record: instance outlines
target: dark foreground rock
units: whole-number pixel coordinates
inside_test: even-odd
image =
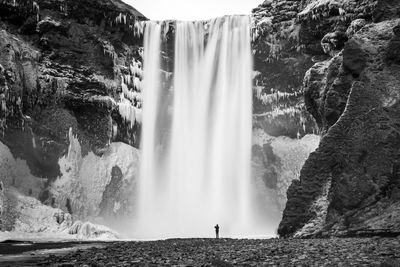
[[[223,239],[219,240],[205,239],[175,239],[163,241],[145,242],[129,242],[111,243],[107,246],[100,248],[93,248],[86,250],[79,250],[68,255],[56,256],[50,256],[32,261],[6,263],[2,265],[17,266],[25,265],[58,266],[400,266],[400,238],[390,238],[374,239],[366,238],[364,239],[310,239],[306,240],[296,239],[244,240]]]

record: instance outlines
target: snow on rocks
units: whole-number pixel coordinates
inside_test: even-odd
[[[94,223],[86,222],[84,223],[80,221],[76,221],[71,227],[68,232],[68,233],[72,235],[76,235],[78,239],[87,240],[87,239],[94,240],[92,239],[107,240],[112,240],[119,239],[119,234],[105,226],[93,224]]]
[[[68,234],[73,221],[70,211],[72,211],[75,218],[95,220],[100,212],[100,204],[104,199],[104,192],[112,177],[112,169],[116,166],[120,169],[123,176],[124,185],[134,186],[138,171],[139,153],[136,148],[120,143],[113,143],[105,150],[102,156],[98,156],[91,152],[87,155],[83,156],[78,138],[74,135],[72,129],[68,133],[70,143],[67,154],[59,160],[60,169],[62,174],[50,187],[50,193],[54,196],[52,207],[44,205],[38,200],[40,192],[44,187],[44,181],[32,175],[25,161],[19,159],[15,159],[9,150],[4,144],[0,143],[0,179],[1,183],[0,198],[0,231],[12,231],[10,236],[18,236],[18,233],[29,233],[46,235],[50,233],[57,233],[71,238]],[[107,227],[86,224],[77,230],[74,238],[89,239],[115,239],[119,236]],[[120,199],[129,199],[131,195],[127,196]]]
[[[255,129],[253,132],[253,155],[252,166],[253,178],[257,181],[264,181],[264,187],[267,187],[273,191],[273,198],[268,200],[270,203],[265,203],[266,206],[273,202],[281,212],[284,208],[287,200],[286,196],[287,190],[293,180],[299,179],[301,170],[307,158],[318,146],[320,141],[320,137],[316,135],[307,135],[300,139],[292,139],[284,136],[276,137],[269,136],[261,129]]]
[[[50,190],[54,198],[56,203],[66,211],[68,202],[72,213],[76,218],[94,218],[100,214],[100,204],[103,199],[103,195],[106,187],[111,181],[113,167],[117,166],[121,171],[123,177],[123,181],[134,187],[138,175],[139,153],[137,149],[122,143],[112,143],[108,146],[101,157],[91,152],[82,157],[80,141],[73,134],[71,130],[69,134],[70,144],[68,154],[59,160],[61,175],[51,186]],[[126,196],[127,199],[132,196]]]
[[[105,226],[95,224],[88,222],[83,223],[79,221],[74,223],[71,215],[59,209],[44,205],[38,200],[32,197],[26,196],[22,194],[16,189],[11,187],[1,191],[0,196],[0,207],[6,206],[1,215],[0,228],[0,241],[12,239],[15,240],[41,239],[46,240],[50,239],[61,240],[72,240],[76,239],[81,240],[115,240],[119,238],[119,234]]]
[[[72,224],[72,218],[70,214],[66,213],[59,209],[57,209],[44,205],[38,200],[32,197],[25,196],[17,191],[16,189],[11,188],[7,190],[7,194],[10,200],[16,204],[7,212],[14,213],[15,219],[13,230],[17,232],[25,232],[29,233],[44,232],[62,232],[68,229]]]

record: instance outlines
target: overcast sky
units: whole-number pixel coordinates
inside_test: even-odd
[[[152,20],[165,20],[169,19],[182,20],[199,20],[208,19],[225,15],[240,14],[250,14],[252,9],[256,7],[264,1],[262,0],[122,0],[124,1],[132,6],[148,18]]]

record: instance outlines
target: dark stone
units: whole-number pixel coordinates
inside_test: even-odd
[[[377,2],[376,0],[376,5],[373,14],[373,18],[374,22],[379,22],[392,19],[399,18],[400,16],[400,4],[398,1],[386,0],[378,0]]]
[[[71,204],[71,200],[68,198],[67,197],[66,204],[66,208],[69,214],[73,215],[73,212]]]
[[[348,38],[345,32],[335,31],[337,32],[329,33],[322,38],[321,43],[325,53],[329,54],[332,51],[338,51],[342,50],[348,40]]]
[[[109,183],[106,187],[102,197],[102,202],[101,200],[100,207],[101,211],[100,214],[104,216],[113,216],[114,212],[114,208],[115,202],[119,200],[118,196],[122,194],[121,193],[123,189],[123,175],[121,170],[118,166],[114,166],[112,169],[111,175],[111,179]]]
[[[393,28],[393,30],[394,34],[398,37],[400,37],[400,24],[396,26]]]
[[[397,26],[393,28],[393,33],[394,31],[395,35],[389,43],[387,50],[386,59],[389,63],[400,64],[400,25]]]
[[[351,39],[346,43],[345,48],[343,52],[343,65],[345,69],[350,71],[351,74],[356,76],[357,79],[359,76],[366,66],[366,55],[365,51],[363,51],[358,43],[353,39]]]
[[[37,21],[37,16],[30,16],[30,17],[26,19],[26,20],[23,24],[19,29],[20,34],[31,35],[36,33]]]
[[[324,132],[328,130],[331,126],[335,124],[342,114],[345,108],[350,90],[353,81],[353,77],[343,68],[343,56],[339,54],[332,59],[333,60],[317,63],[309,70],[304,82],[304,91],[305,102],[307,109],[314,117],[320,129]]]

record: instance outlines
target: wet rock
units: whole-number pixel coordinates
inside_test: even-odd
[[[358,78],[359,76],[366,66],[366,55],[365,51],[362,50],[360,44],[356,42],[353,38],[346,43],[346,44],[345,48],[343,52],[343,66],[347,71],[348,69],[354,78]]]
[[[43,34],[47,33],[51,31],[59,31],[65,34],[67,30],[66,28],[62,26],[60,22],[56,21],[50,17],[45,17],[45,18],[37,23],[37,27],[36,30],[39,34]]]
[[[389,43],[386,56],[386,60],[390,63],[396,64],[400,64],[400,25],[398,25],[392,29],[395,35]]]
[[[324,115],[322,112],[322,108],[324,104],[324,92],[329,85],[332,84],[332,79],[326,79],[327,73],[329,72],[333,74],[329,77],[334,77],[339,70],[340,66],[341,59],[341,55],[338,56],[329,61],[325,61],[316,63],[313,67],[308,70],[305,76],[303,84],[304,86],[304,94],[305,104],[308,112],[313,116],[320,128],[323,128]]]
[[[330,55],[333,56],[341,50],[342,50],[345,44],[348,40],[348,38],[344,32],[337,31],[335,32],[329,33],[325,35],[321,41],[321,45],[325,53]]]
[[[338,67],[332,69],[332,62],[315,66],[305,82],[309,109],[324,128],[325,133],[317,151],[310,156],[302,170],[300,181],[292,184],[288,191],[288,201],[278,232],[284,236],[294,234],[307,235],[305,230],[312,224],[314,225],[311,235],[337,235],[341,236],[372,235],[393,235],[398,232],[399,224],[395,221],[399,214],[395,211],[398,204],[391,196],[396,195],[397,179],[399,154],[396,152],[399,146],[397,128],[393,128],[397,123],[399,96],[395,88],[400,84],[399,75],[394,75],[396,67],[391,62],[385,63],[389,45],[395,36],[393,29],[399,20],[394,20],[366,26],[358,32],[346,44],[342,54],[343,59],[337,57]],[[330,181],[327,212],[321,213],[314,209],[324,193],[324,186]]]
[[[37,16],[32,15],[25,20],[23,24],[19,29],[19,33],[26,35],[31,35],[37,33],[37,25],[38,21],[37,20]]]
[[[367,21],[364,19],[357,19],[353,21],[352,21],[349,27],[346,32],[347,37],[350,38],[367,24]]]

